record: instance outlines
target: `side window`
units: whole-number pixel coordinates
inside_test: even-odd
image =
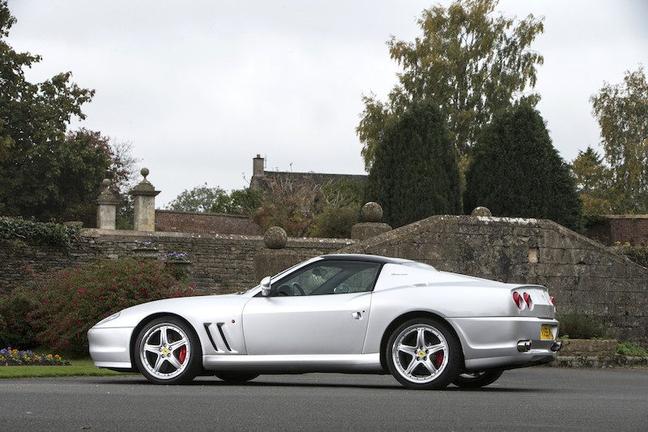
[[[280,280],[272,285],[272,296],[303,296],[337,294],[363,292],[372,290],[380,268],[380,264],[360,261],[327,261],[318,262]]]
[[[352,275],[335,289],[335,293],[349,292],[349,293],[370,291],[373,287],[380,266],[372,266],[364,269]]]

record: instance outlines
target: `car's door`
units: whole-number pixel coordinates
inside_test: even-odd
[[[270,296],[264,297],[259,294],[247,303],[243,312],[243,328],[247,353],[251,355],[304,354],[362,354],[370,309],[371,294],[382,265],[374,262],[337,260],[320,260],[273,281]]]

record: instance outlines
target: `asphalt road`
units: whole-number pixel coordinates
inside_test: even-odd
[[[90,378],[0,380],[0,431],[44,430],[57,431],[110,431],[287,430],[337,430],[341,431],[382,430],[452,430],[501,431],[505,430],[648,431],[648,369],[578,370],[537,367],[506,372],[499,381],[483,390],[461,390],[451,387],[444,391],[405,391],[389,376],[322,374],[283,376],[263,376],[246,385],[227,385],[215,378],[202,378],[188,386],[153,386],[137,376]]]

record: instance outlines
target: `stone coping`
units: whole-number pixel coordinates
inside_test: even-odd
[[[618,340],[614,339],[562,339],[563,347],[560,351],[556,359],[549,366],[557,367],[578,368],[597,368],[620,367],[648,367],[648,357],[619,355],[615,352],[618,345]]]
[[[619,342],[615,339],[571,339],[567,338],[562,340],[563,346],[559,353],[565,356],[593,355],[599,357],[606,356],[614,356]]]
[[[225,234],[174,232],[160,231],[151,232],[147,231],[121,230],[111,230],[92,228],[86,228],[81,230],[81,235],[85,237],[91,237],[95,238],[102,237],[120,237],[143,238],[153,239],[158,238],[176,238],[180,239],[185,238],[197,238],[232,240],[246,240],[263,242],[263,235],[257,235]],[[325,243],[341,247],[349,246],[355,243],[352,239],[296,237],[288,237],[288,246],[294,246]]]
[[[638,357],[619,355],[612,356],[558,356],[556,360],[548,364],[549,367],[576,368],[604,368],[627,367],[648,367],[648,357]]]

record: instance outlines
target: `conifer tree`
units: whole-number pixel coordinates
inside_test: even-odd
[[[529,105],[522,103],[497,114],[481,135],[474,149],[473,158],[466,175],[466,190],[464,196],[464,208],[467,213],[477,206],[487,206],[495,216],[546,218],[575,229],[579,224],[581,208],[574,180],[571,176],[568,165],[563,161],[553,146],[543,119],[539,112]]]
[[[386,125],[376,150],[375,161],[371,168],[369,175],[368,193],[370,198],[380,203],[383,207],[385,220],[395,227],[401,226],[435,214],[456,214],[460,212],[459,176],[456,153],[443,117],[438,107],[429,103],[418,103],[411,106],[397,119]]]

